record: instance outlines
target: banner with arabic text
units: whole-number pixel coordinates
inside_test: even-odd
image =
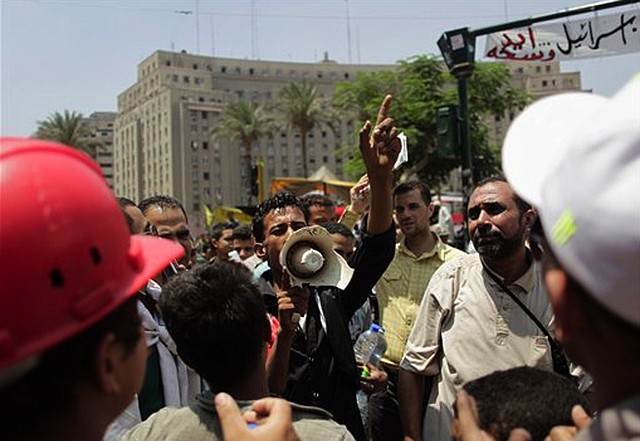
[[[563,23],[535,26],[510,30],[487,35],[485,51],[485,57],[499,60],[522,61],[558,61],[582,58],[592,58],[640,51],[640,11],[628,11],[604,16],[595,16],[587,19],[573,20]]]

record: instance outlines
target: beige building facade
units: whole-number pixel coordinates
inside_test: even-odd
[[[561,72],[560,63],[556,62],[535,63],[530,62],[504,61],[510,72],[512,85],[529,93],[534,100],[550,95],[571,91],[582,91],[581,78],[580,72]],[[501,146],[509,126],[519,112],[513,112],[488,120],[490,143]]]
[[[227,103],[245,100],[270,108],[274,106],[280,89],[292,82],[308,81],[315,85],[320,98],[329,100],[333,96],[337,82],[354,79],[359,73],[398,69],[396,65],[342,65],[327,59],[317,63],[300,63],[231,59],[163,51],[156,51],[138,65],[136,82],[118,96],[118,110],[113,129],[113,187],[116,194],[138,201],[150,195],[163,194],[174,196],[182,202],[196,233],[204,229],[203,206],[219,204],[233,206],[246,205],[250,199],[244,155],[239,141],[212,138],[211,133]],[[259,157],[264,164],[263,184],[267,187],[272,178],[303,176],[300,134],[282,128],[274,133],[273,138],[260,140],[252,149],[254,161]],[[581,90],[580,73],[562,73],[558,63],[511,63],[509,67],[514,85],[537,97],[568,90]],[[336,153],[355,131],[354,120],[342,120],[333,129],[320,125],[308,134],[307,145],[309,174],[325,166],[340,179],[344,179],[343,164],[348,158]],[[493,143],[500,146],[515,113],[489,120],[489,137]]]
[[[115,122],[114,143],[115,193],[137,201],[154,194],[172,195],[182,202],[197,228],[201,227],[203,204],[246,205],[249,197],[242,147],[239,142],[212,138],[211,134],[226,104],[243,99],[271,108],[275,103],[280,89],[290,83],[305,80],[314,84],[320,98],[330,99],[338,82],[355,78],[359,73],[395,69],[396,65],[342,65],[326,59],[318,63],[295,63],[231,59],[161,51],[156,51],[138,65],[138,80],[118,96],[118,115]],[[268,184],[273,177],[302,176],[302,155],[299,134],[282,128],[275,133],[272,139],[261,140],[253,149],[253,159],[260,157],[264,164],[264,185]],[[354,121],[339,121],[338,127],[317,126],[308,136],[307,143],[309,174],[324,165],[340,179],[344,178],[343,162],[347,160],[335,152],[354,131]]]

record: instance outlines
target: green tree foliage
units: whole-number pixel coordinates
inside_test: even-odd
[[[315,86],[307,81],[296,83],[290,83],[281,89],[276,104],[276,110],[283,123],[291,130],[296,130],[300,133],[303,174],[305,178],[309,176],[307,161],[307,134],[319,124],[328,124],[331,118],[330,117],[331,112],[326,102],[319,97]]]
[[[251,177],[251,169],[253,161],[252,152],[252,147],[261,139],[272,136],[274,128],[273,118],[267,114],[263,107],[246,101],[240,101],[227,105],[222,113],[220,118],[216,125],[212,130],[212,139],[227,138],[233,141],[239,141],[243,149],[243,154],[245,161],[245,175],[248,181]]]
[[[436,109],[442,105],[457,104],[456,80],[449,74],[439,58],[427,54],[401,62],[398,71],[362,74],[353,82],[344,82],[338,85],[333,103],[342,113],[358,119],[357,129],[361,126],[365,119],[375,117],[375,112],[385,94],[390,93],[395,96],[391,113],[396,125],[408,136],[409,162],[402,167],[400,180],[412,176],[417,176],[436,189],[447,179],[451,170],[460,164],[460,159],[445,155],[437,149]],[[526,93],[509,85],[509,73],[505,66],[495,63],[479,63],[468,83],[469,107],[471,140],[477,177],[493,174],[499,169],[499,147],[489,145],[486,118],[490,116],[502,116],[506,113],[524,107],[528,99]],[[352,154],[353,158],[345,165],[345,172],[355,179],[365,171],[358,155]]]
[[[35,138],[58,142],[75,148],[95,158],[96,154],[96,149],[101,146],[100,142],[92,138],[88,129],[82,122],[83,117],[81,113],[71,112],[65,109],[62,114],[58,112],[51,113],[45,121],[38,121],[37,125],[37,129],[33,136]]]

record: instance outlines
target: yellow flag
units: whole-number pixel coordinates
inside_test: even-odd
[[[250,224],[253,218],[239,209],[234,207],[218,206],[215,209],[214,213],[212,213],[213,221],[217,223],[228,222],[232,218],[242,224]]]
[[[209,208],[206,204],[203,204],[205,217],[205,222],[207,227],[211,227],[213,223],[214,219],[214,214]]]

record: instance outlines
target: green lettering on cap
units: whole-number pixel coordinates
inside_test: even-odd
[[[552,231],[551,238],[553,243],[558,246],[562,246],[566,244],[577,231],[577,226],[574,219],[571,209],[566,209],[562,214],[555,224]]]

